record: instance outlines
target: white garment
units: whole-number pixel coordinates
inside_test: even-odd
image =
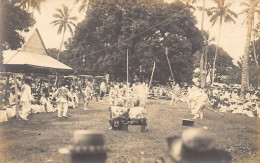
[[[10,92],[9,101],[9,105],[14,105],[15,103],[15,97],[12,92],[11,94]]]
[[[58,116],[59,117],[66,116],[67,115],[68,107],[68,103],[66,102],[59,102],[58,104],[57,102]],[[63,109],[63,113],[62,115],[62,111]]]
[[[104,82],[103,81],[100,85],[100,91],[101,91],[105,92],[106,90],[106,86]]]
[[[56,100],[56,102],[60,102],[63,103],[68,101],[68,99],[69,97],[71,101],[73,98],[68,89],[63,86],[61,87],[53,94],[52,99],[54,98],[58,98]]]
[[[31,110],[31,102],[29,101],[21,101],[22,109],[21,108],[21,113],[20,114],[21,118],[26,120],[28,115],[29,115],[29,113]]]
[[[48,112],[55,112],[55,110],[53,106],[50,102],[49,99],[45,98],[47,97],[42,96],[40,100],[40,102],[43,108],[44,107],[47,113]]]
[[[142,107],[133,107],[135,108],[131,108],[129,112],[129,115],[130,119],[136,119],[145,118],[146,112],[146,110]]]
[[[5,110],[0,110],[0,123],[3,122],[7,121],[8,120],[7,115]]]
[[[16,109],[14,108],[6,108],[7,119],[8,118],[9,119],[15,116],[16,114]]]
[[[21,102],[26,101],[32,101],[33,99],[32,95],[31,94],[31,87],[29,85],[25,84],[24,84],[21,89],[21,99],[20,100]]]

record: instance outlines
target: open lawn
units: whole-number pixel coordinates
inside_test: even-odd
[[[69,119],[58,119],[56,113],[40,113],[29,116],[29,121],[18,120],[14,118],[4,123],[0,124],[0,141],[1,145],[0,150],[0,162],[70,162],[69,155],[62,155],[57,152],[61,147],[66,147],[72,144],[73,131],[81,129],[86,130],[99,130],[104,133],[106,141],[106,146],[109,150],[108,154],[108,158],[111,162],[135,157],[138,158],[151,158],[166,157],[166,142],[165,138],[175,135],[179,135],[187,127],[182,127],[182,119],[188,118],[192,117],[187,107],[186,103],[179,102],[176,106],[169,106],[169,101],[162,100],[158,101],[152,100],[146,105],[148,122],[148,131],[145,133],[138,132],[136,128],[129,128],[129,132],[121,131],[114,131],[109,129],[108,116],[108,105],[106,101],[97,103],[93,100],[90,104],[90,111],[84,111],[82,105],[77,109],[68,111]],[[215,135],[218,143],[218,147],[230,151],[235,161],[243,159],[253,158],[256,156],[257,122],[257,118],[250,118],[245,116],[228,113],[224,113],[223,117],[212,111],[206,109],[203,120],[197,119],[195,122],[195,127],[201,128],[205,125],[211,133]]]

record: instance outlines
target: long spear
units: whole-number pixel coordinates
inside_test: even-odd
[[[129,77],[129,73],[128,68],[129,70],[128,59],[128,48],[127,50],[127,92],[126,97],[127,95],[126,104],[127,107],[128,101],[129,88],[128,81]]]
[[[166,47],[165,50],[165,52],[167,59],[170,70],[172,78],[173,81],[174,79],[172,70],[168,56],[168,47]]]
[[[149,90],[152,82],[152,81],[155,68],[155,61],[154,64],[151,76],[149,84],[149,88],[148,86]]]

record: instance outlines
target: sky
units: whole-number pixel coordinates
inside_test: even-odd
[[[77,23],[81,22],[84,19],[85,15],[84,13],[79,13],[77,9],[78,9],[79,4],[74,5],[74,0],[48,0],[42,4],[41,9],[41,15],[36,10],[34,13],[34,17],[36,21],[34,28],[38,28],[39,31],[45,44],[46,48],[59,48],[61,41],[62,36],[57,34],[58,27],[55,27],[49,23],[54,19],[53,16],[56,8],[61,8],[62,4],[70,7],[68,8],[73,8],[71,16],[77,16],[78,18]],[[236,24],[228,23],[230,24],[223,24],[220,42],[220,46],[234,59],[234,64],[238,60],[240,56],[242,56],[244,52],[244,48],[246,37],[246,24],[243,24],[245,17],[241,15],[236,21]],[[218,24],[212,26],[206,14],[205,20],[204,29],[210,33],[210,37],[216,37],[215,45],[217,43],[217,39],[219,28]],[[237,13],[241,12],[242,8],[239,4],[244,0],[234,0],[234,4],[232,5],[231,9]],[[200,30],[201,22],[201,11],[195,11],[194,14],[196,17],[198,22],[197,26]],[[214,3],[210,0],[206,0],[206,8],[214,6]],[[65,42],[72,35],[68,31],[65,36]],[[202,0],[198,0],[197,6],[202,6]],[[169,4],[175,0],[166,0]],[[25,34],[28,35],[30,34]]]

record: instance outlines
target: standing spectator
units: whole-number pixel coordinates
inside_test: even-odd
[[[86,90],[81,91],[83,92],[84,102],[84,110],[89,110],[88,105],[92,94],[91,90],[92,91],[90,87],[90,85],[87,85],[85,89]]]
[[[53,95],[52,97],[52,101],[55,97],[56,99],[58,111],[58,117],[61,118],[62,116],[66,118],[68,118],[67,114],[68,108],[68,100],[73,100],[73,98],[68,89],[65,87],[66,83],[62,83],[62,86],[58,89],[57,90]],[[63,110],[63,115],[62,112],[62,108]]]
[[[104,81],[102,81],[100,85],[100,100],[103,100],[103,98],[106,92],[106,85]]]
[[[21,99],[20,97],[21,112],[20,117],[24,120],[28,120],[27,117],[31,109],[31,101],[33,101],[33,98],[31,92],[31,87],[30,85],[31,83],[29,79],[25,79],[25,83],[21,88]]]

